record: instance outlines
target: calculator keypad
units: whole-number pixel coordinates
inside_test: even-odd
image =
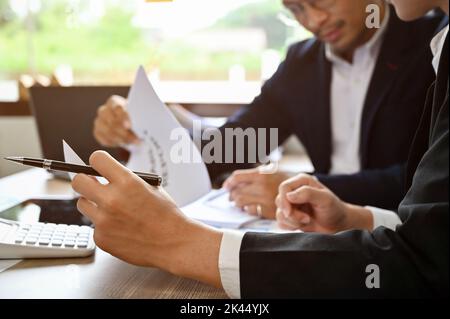
[[[87,248],[89,244],[90,236],[92,229],[87,226],[57,224],[47,223],[48,224],[40,223],[35,224],[21,224],[15,235],[14,242],[16,244],[20,244],[32,246],[63,248]]]

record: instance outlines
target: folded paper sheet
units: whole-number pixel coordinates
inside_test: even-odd
[[[212,189],[209,176],[206,166],[202,160],[200,153],[187,132],[178,122],[165,104],[159,99],[147,77],[144,69],[140,67],[137,73],[135,81],[129,92],[127,109],[129,113],[133,132],[141,139],[141,144],[130,146],[131,155],[127,167],[135,171],[155,173],[162,176],[164,188],[180,207],[192,202],[206,194]],[[184,149],[189,150],[189,159],[185,160],[175,152],[177,146],[180,142],[185,143]]]

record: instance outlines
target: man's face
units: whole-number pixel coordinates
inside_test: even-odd
[[[383,5],[383,0],[290,0],[283,0],[283,4],[293,13],[299,23],[314,34],[320,40],[324,42],[329,43],[334,51],[345,53],[350,50],[353,50],[366,41],[370,31],[365,25],[367,15],[366,10],[367,5],[373,3]]]

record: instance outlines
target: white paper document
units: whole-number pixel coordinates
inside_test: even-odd
[[[258,220],[258,218],[243,212],[240,208],[234,206],[234,204],[228,200],[229,193],[223,190],[214,190],[195,202],[181,208],[182,212],[191,218],[212,226],[219,228],[225,228],[238,229],[254,221]]]
[[[199,151],[191,139],[188,132],[180,125],[168,108],[158,97],[148,79],[144,69],[140,67],[137,73],[135,81],[129,92],[127,109],[130,116],[132,129],[135,134],[141,139],[141,144],[130,146],[131,155],[127,167],[134,171],[153,173],[162,176],[164,188],[180,207],[192,202],[206,194],[211,190],[210,178]],[[187,141],[191,160],[185,161],[178,161],[173,155],[174,146],[181,140]],[[177,132],[177,138],[171,138],[172,132]]]
[[[82,165],[86,165],[84,162],[65,140],[63,140],[63,150],[64,158],[65,162],[73,164]],[[69,172],[70,180],[71,178],[72,181],[76,174],[74,173]]]

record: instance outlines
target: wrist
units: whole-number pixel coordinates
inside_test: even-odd
[[[165,252],[166,258],[166,267],[161,267],[178,276],[194,279],[217,287],[221,287],[220,273],[219,268],[219,255],[221,242],[223,233],[217,230],[202,224],[188,220],[186,224],[179,233],[180,242]]]
[[[346,217],[346,222],[345,229],[359,229],[373,231],[373,216],[370,210],[366,208],[356,205],[345,203]]]

